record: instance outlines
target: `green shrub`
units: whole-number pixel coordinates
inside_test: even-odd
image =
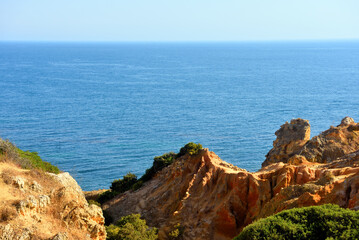
[[[116,192],[114,192],[110,190],[109,190],[107,191],[106,191],[101,194],[100,195],[97,200],[100,204],[102,204],[107,201],[113,198],[120,193]]]
[[[154,240],[158,238],[157,232],[158,232],[156,228],[150,228],[146,225],[146,221],[140,218],[140,214],[132,214],[127,216],[122,217],[116,224],[112,224],[106,227],[107,235],[107,240]]]
[[[176,157],[176,154],[173,152],[168,152],[170,153],[166,153],[161,156],[157,156],[154,158],[152,167],[146,170],[145,174],[139,179],[144,182],[145,182],[151,179],[157,172],[161,170],[165,167],[171,164],[172,164]]]
[[[16,164],[20,165],[20,167],[27,169],[39,169],[48,172],[57,174],[61,171],[57,167],[49,163],[50,162],[43,161],[37,152],[24,151],[18,148],[10,142],[7,140],[5,141],[0,138],[0,156],[2,156],[2,159],[14,162]]]
[[[129,173],[124,176],[123,179],[114,180],[111,185],[110,189],[114,192],[122,193],[131,189],[133,185],[137,182],[137,177],[136,175],[129,172]]]
[[[142,180],[139,180],[132,186],[132,190],[136,191],[136,190],[140,189],[143,185],[143,181]]]
[[[237,240],[275,239],[297,239],[295,240],[308,239],[359,239],[359,212],[341,208],[337,205],[327,204],[327,205],[298,208],[284,211],[264,219],[261,219],[247,226],[243,230],[238,236],[233,239]]]
[[[181,148],[179,154],[178,152],[177,157],[180,157],[186,155],[184,154],[194,155],[198,154],[201,149],[203,148],[201,144],[199,143],[195,144],[197,143],[189,142],[191,143],[187,143],[184,147]]]
[[[91,205],[95,205],[101,207],[101,205],[98,201],[92,200],[88,200],[88,204]]]
[[[169,233],[169,239],[174,240],[181,239],[184,231],[184,229],[180,224],[179,222],[178,224],[177,224],[173,226],[173,230],[170,232]]]
[[[23,151],[21,149],[17,149],[18,153],[19,154],[21,158],[30,160],[30,162],[33,168],[41,169],[47,172],[58,174],[60,172],[58,168],[58,167],[55,166],[49,163],[50,162],[43,161],[40,157],[37,152]]]

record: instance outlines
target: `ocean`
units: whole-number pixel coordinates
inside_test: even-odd
[[[343,117],[350,116],[359,122],[359,41],[308,41],[302,42],[178,43],[88,43],[0,42],[0,137],[8,139],[24,150],[37,151],[42,158],[74,176],[84,190],[91,190],[109,187],[112,181],[130,172],[140,176],[151,166],[154,157],[170,151],[176,152],[188,142],[198,142],[218,155],[224,160],[249,171],[258,171],[275,138],[274,132],[283,124],[294,118],[304,118],[310,121],[313,137],[333,125],[338,125]]]

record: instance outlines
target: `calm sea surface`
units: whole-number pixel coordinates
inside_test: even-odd
[[[199,142],[216,153],[224,160],[251,171],[258,170],[275,137],[274,133],[284,122],[298,117],[310,120],[313,136],[339,123],[342,118],[348,115],[359,121],[359,42],[270,42],[262,43],[0,43],[0,137],[9,139],[22,149],[36,151],[46,160],[71,173],[85,190],[107,188],[114,179],[119,178],[130,171],[140,176],[152,163],[153,157],[169,151],[177,151],[189,141]]]

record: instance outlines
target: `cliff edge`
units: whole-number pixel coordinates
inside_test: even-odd
[[[89,205],[80,187],[75,180],[71,177],[69,173],[64,172],[56,174],[37,169],[38,168],[26,169],[20,167],[21,163],[29,167],[31,161],[24,158],[24,154],[20,155],[17,153],[26,153],[29,157],[31,152],[23,152],[8,142],[0,139],[0,188],[1,192],[0,197],[0,240],[7,240],[47,239],[56,240],[79,239],[106,240],[106,234],[103,213],[100,207],[93,205]],[[36,158],[37,167],[43,164],[42,159]]]
[[[169,166],[163,169],[136,191],[128,191],[103,204],[104,211],[115,221],[123,216],[135,213],[140,213],[150,226],[159,227],[159,239],[169,239],[168,235],[176,226],[180,226],[183,239],[230,239],[239,234],[244,227],[257,219],[268,216],[286,209],[331,203],[350,209],[359,209],[359,125],[353,121],[345,121],[338,125],[309,140],[310,126],[307,120],[297,119],[282,126],[280,130],[276,132],[277,138],[274,144],[274,148],[269,153],[262,169],[254,173],[249,172],[222,161],[216,154],[205,148],[193,156],[187,154],[177,159]]]

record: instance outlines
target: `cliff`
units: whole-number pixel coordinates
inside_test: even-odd
[[[35,169],[27,170],[19,167],[19,165],[7,159],[8,153],[0,151],[2,158],[0,162],[0,240],[51,239],[56,240],[77,239],[106,240],[106,234],[104,224],[104,219],[101,208],[97,206],[88,204],[81,189],[75,180],[67,173],[54,174]]]
[[[205,148],[194,156],[186,155],[177,159],[169,166],[163,169],[136,191],[128,191],[103,204],[104,211],[115,221],[121,217],[133,213],[140,213],[147,221],[148,225],[159,228],[159,239],[168,239],[168,233],[173,230],[175,225],[179,223],[183,232],[182,239],[231,239],[235,236],[247,225],[257,219],[268,216],[286,209],[329,203],[337,204],[342,207],[353,209],[359,209],[359,125],[350,119],[343,120],[341,124],[326,131],[316,137],[309,139],[310,126],[307,120],[297,119],[282,126],[280,130],[276,132],[277,138],[274,143],[273,149],[269,152],[261,170],[252,173],[234,166],[223,161],[214,153]]]

